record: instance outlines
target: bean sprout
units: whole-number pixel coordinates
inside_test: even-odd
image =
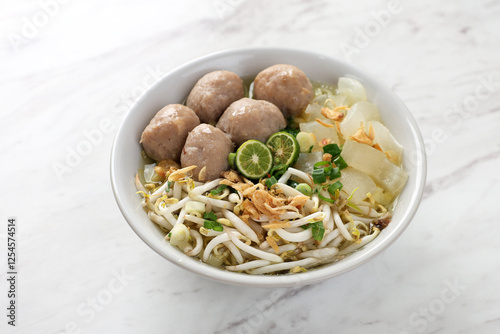
[[[229,237],[234,244],[239,248],[244,251],[259,258],[273,262],[283,262],[282,258],[276,255],[265,252],[256,248],[250,246],[244,243],[237,239],[237,238],[229,229],[225,231]]]
[[[226,266],[226,269],[233,271],[243,271],[260,267],[270,264],[271,264],[271,262],[266,260],[253,260],[255,261],[250,261],[243,264],[241,264],[234,266]]]
[[[380,232],[379,228],[375,228],[373,233],[369,235],[364,237],[351,245],[350,245],[343,249],[338,253],[338,255],[342,255],[350,253],[362,247],[373,240]]]
[[[280,178],[277,183],[286,183],[291,176],[295,176],[299,178],[304,181],[311,186],[313,186],[312,179],[308,174],[304,172],[294,168],[291,167],[287,169],[287,170]]]
[[[337,248],[333,247],[329,248],[323,248],[312,250],[306,251],[299,254],[298,253],[298,258],[304,259],[305,258],[311,258],[309,257],[316,258],[322,260],[326,260],[331,258],[336,255],[339,251]]]
[[[296,233],[291,233],[282,229],[276,229],[275,232],[283,239],[292,242],[298,242],[305,241],[311,238],[312,238],[312,234],[311,229],[304,230],[300,232]]]
[[[195,240],[196,244],[196,246],[190,251],[186,253],[186,255],[191,256],[196,256],[200,253],[203,248],[203,240],[201,234],[197,231],[193,229],[191,229],[190,232],[191,237]]]
[[[308,258],[302,260],[287,262],[276,264],[272,264],[255,269],[250,271],[249,273],[254,275],[258,275],[262,274],[291,269],[298,266],[301,267],[307,267],[319,262],[319,260],[314,258]]]
[[[242,220],[232,212],[228,210],[222,208],[222,212],[225,217],[229,220],[238,231],[257,244],[261,243],[260,242],[255,232]]]
[[[340,216],[336,210],[333,210],[333,213],[334,221],[337,227],[342,235],[345,239],[350,241],[354,241],[349,231],[348,232],[346,228],[340,217]]]

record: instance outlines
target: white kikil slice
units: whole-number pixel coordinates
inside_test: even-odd
[[[346,96],[346,105],[350,106],[357,102],[362,102],[367,101],[366,91],[362,84],[357,80],[352,78],[344,77],[340,77],[338,81],[338,85],[337,92],[338,95]]]
[[[311,174],[313,174],[312,173],[314,169],[314,164],[320,161],[322,161],[323,152],[321,151],[316,151],[318,152],[308,153],[300,153],[297,161],[294,166],[296,168],[306,173]]]
[[[402,190],[408,178],[408,173],[401,168],[395,165],[387,159],[384,153],[370,146],[352,141],[348,140],[344,144],[341,155],[349,166],[357,169],[368,174],[380,185],[386,190],[396,195]]]
[[[391,204],[394,199],[394,195],[380,187],[377,187],[377,189],[373,194],[372,192],[373,198],[373,199],[382,205],[386,206]]]
[[[361,202],[367,197],[366,194],[371,193],[372,194],[376,192],[378,187],[369,175],[356,169],[351,167],[348,167],[342,170],[339,180],[343,185],[342,191],[343,190],[349,195],[357,188],[351,200],[356,204]]]
[[[317,103],[321,106],[325,106],[325,103],[327,99],[331,100],[326,105],[326,107],[332,108],[333,107],[345,106],[346,104],[346,100],[347,100],[346,96],[340,95],[323,94],[313,99],[311,103],[313,104]],[[333,106],[332,104],[333,101]]]
[[[327,94],[316,97],[308,106],[304,112],[304,118],[306,122],[315,121],[317,117],[322,120],[328,120],[321,112],[321,108],[326,107],[332,109],[336,107],[345,106],[346,104],[346,97],[338,95],[325,95]],[[331,100],[327,102],[327,100]]]
[[[329,120],[325,120],[324,122],[333,126],[334,127],[327,127],[315,121],[300,123],[300,131],[304,132],[313,133],[316,138],[316,144],[313,150],[321,150],[319,144],[323,139],[327,138],[331,139],[331,143],[339,143],[339,139],[336,130],[335,125]]]
[[[392,135],[389,129],[387,128],[381,123],[377,121],[372,121],[371,123],[375,134],[373,144],[378,144],[383,151],[389,159],[391,161],[397,165],[401,164],[403,152],[403,148],[395,139]],[[369,124],[365,124],[365,130],[368,134]]]
[[[305,111],[304,112],[305,122],[315,121],[317,117],[318,118],[322,120],[328,119],[321,114],[321,109],[323,105],[322,103],[320,104],[309,104]]]
[[[347,114],[343,121],[340,124],[340,129],[343,136],[347,140],[357,132],[360,127],[362,122],[366,125],[370,121],[381,121],[380,115],[378,109],[374,104],[367,102],[358,102],[352,106],[350,110],[347,111]]]

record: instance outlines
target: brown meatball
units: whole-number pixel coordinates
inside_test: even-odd
[[[187,106],[193,109],[203,123],[211,123],[215,124],[218,120],[220,116],[232,102],[244,97],[243,80],[236,74],[229,71],[215,71],[207,74],[198,81],[191,91],[186,102]]]
[[[254,86],[253,90],[255,98],[265,100],[274,104],[282,111],[283,115],[287,118],[291,116],[298,116],[307,106],[310,101],[313,97],[313,93],[312,84],[303,71],[296,67],[291,65],[278,64],[267,68],[258,74],[254,81]]]
[[[179,104],[170,104],[161,109],[153,118],[142,134],[141,140],[144,150],[148,156],[158,161],[163,160],[170,159],[178,161],[188,133],[201,122],[194,111],[187,107]]]
[[[286,127],[286,121],[279,109],[271,103],[263,100],[255,100],[247,98],[243,98],[234,102],[228,107],[219,120],[216,127],[227,133],[229,137],[236,145],[240,145],[247,140],[252,139],[256,139],[265,142],[270,135],[281,130]]]
[[[186,167],[194,165],[198,166],[193,171],[193,176],[195,180],[202,181],[212,180],[220,177],[221,173],[228,169],[228,155],[234,151],[234,145],[225,133],[218,129],[208,124],[200,124],[191,131],[188,136],[181,154],[181,167]],[[206,166],[205,175],[200,175],[200,171]]]

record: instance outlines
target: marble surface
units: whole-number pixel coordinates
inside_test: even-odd
[[[243,0],[129,1],[72,1],[41,0],[3,3],[1,13],[0,112],[2,171],[0,178],[1,255],[0,290],[2,305],[0,333],[469,333],[498,333],[500,328],[500,256],[498,195],[500,158],[500,45],[500,3],[496,1],[421,1],[417,2],[296,0],[288,1]],[[316,285],[274,290],[228,286],[203,279],[164,260],[145,245],[122,218],[112,194],[109,179],[109,157],[114,134],[129,105],[161,75],[192,59],[218,50],[250,46],[285,46],[316,51],[348,61],[383,80],[404,100],[417,120],[425,139],[428,153],[428,183],[423,202],[412,223],[399,240],[375,260],[351,272]],[[16,328],[6,325],[6,219],[14,215],[18,221],[18,317]]]

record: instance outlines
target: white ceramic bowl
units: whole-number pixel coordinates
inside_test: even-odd
[[[117,132],[111,155],[111,180],[115,198],[122,213],[129,224],[139,237],[155,251],[173,263],[207,278],[226,283],[248,286],[265,287],[282,287],[315,283],[342,274],[359,266],[379,254],[397,239],[409,224],[417,209],[424,190],[426,175],[426,162],[423,141],[414,118],[401,100],[385,86],[365,73],[347,64],[323,55],[305,51],[277,48],[250,48],[225,51],[209,55],[190,62],[170,72],[152,87],[138,100],[125,117]],[[254,77],[259,72],[267,67],[278,63],[291,64],[303,70],[311,80],[336,84],[339,76],[347,76],[356,78],[365,86],[369,100],[379,107],[383,120],[394,136],[405,148],[403,167],[409,174],[408,183],[399,197],[395,208],[392,222],[376,239],[360,250],[335,263],[294,275],[259,276],[230,272],[213,267],[187,256],[164,240],[164,233],[151,222],[142,208],[134,184],[134,177],[141,164],[141,147],[139,143],[140,135],[153,116],[165,105],[182,102],[187,96],[197,80],[207,73],[216,70],[230,70],[244,77]]]

